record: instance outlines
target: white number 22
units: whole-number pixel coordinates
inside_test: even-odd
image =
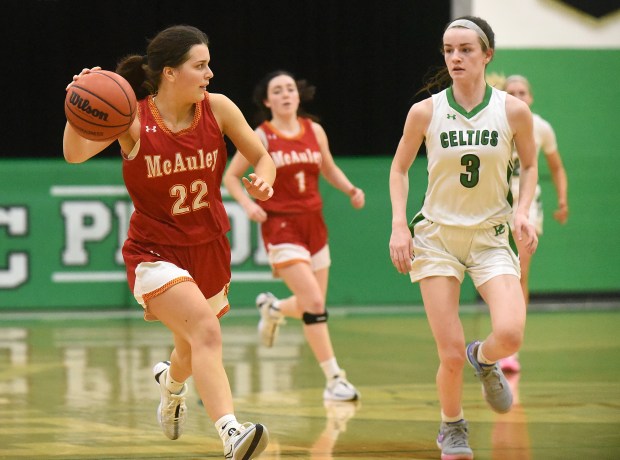
[[[190,187],[190,192],[195,195],[190,206],[185,204],[188,197],[187,187],[184,185],[178,184],[171,187],[169,193],[171,197],[177,197],[173,205],[172,212],[173,215],[178,215],[187,213],[205,207],[210,207],[210,202],[204,199],[208,192],[207,184],[201,180],[195,180]]]

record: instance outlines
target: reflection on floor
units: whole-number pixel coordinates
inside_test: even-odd
[[[26,317],[0,315],[0,459],[108,459],[221,458],[221,445],[190,381],[189,418],[185,433],[178,441],[169,441],[160,433],[155,416],[159,395],[151,374],[152,365],[168,356],[172,347],[168,331],[159,323],[146,323],[133,314],[112,317],[71,314],[62,316]],[[257,345],[256,318],[232,315],[222,320],[224,335],[224,358],[240,420],[260,421],[269,427],[272,441],[261,459],[435,459],[441,456],[434,443],[440,415],[434,380],[437,363],[435,346],[424,316],[404,312],[393,314],[335,314],[329,323],[340,362],[363,395],[361,403],[323,404],[323,377],[303,338],[301,327],[292,320],[282,329],[275,347],[268,349]],[[620,310],[601,312],[534,313],[529,316],[526,343],[521,353],[522,373],[507,375],[514,394],[514,409],[502,416],[489,411],[480,394],[480,386],[469,371],[465,371],[464,407],[470,426],[470,443],[477,459],[547,459],[616,458],[620,445],[620,366],[616,365],[620,350]],[[489,317],[484,311],[463,314],[467,339],[482,338],[488,333]]]

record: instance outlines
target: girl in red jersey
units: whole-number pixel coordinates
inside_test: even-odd
[[[300,101],[311,99],[315,87],[306,87],[305,82],[296,82],[293,76],[285,71],[275,71],[263,78],[254,91],[254,101],[261,110],[261,123],[256,132],[276,164],[278,176],[273,186],[275,196],[268,202],[256,202],[242,190],[240,179],[250,166],[248,159],[239,153],[234,156],[224,176],[224,183],[231,195],[242,205],[250,219],[261,223],[262,234],[274,275],[282,278],[293,295],[281,301],[270,293],[260,293],[256,300],[261,316],[259,328],[262,343],[269,347],[273,345],[279,326],[286,317],[301,319],[305,336],[327,379],[323,396],[325,401],[356,401],[361,395],[346,378],[335,357],[327,325],[326,297],[330,260],[327,232],[322,213],[322,201],[318,185],[319,173],[334,187],[349,196],[353,208],[363,208],[365,200],[363,191],[353,185],[333,160],[324,128],[300,109]]]
[[[118,138],[123,156],[123,174],[126,186],[135,208],[123,250],[129,284],[138,302],[143,306],[146,320],[159,320],[172,331],[175,345],[169,360],[156,364],[152,370],[162,395],[156,416],[166,436],[175,440],[181,435],[186,418],[187,379],[192,375],[199,395],[223,442],[225,459],[252,459],[266,449],[269,434],[262,424],[239,423],[234,414],[231,390],[222,362],[222,336],[218,318],[229,309],[227,296],[230,279],[230,248],[226,235],[230,225],[220,196],[220,185],[227,159],[224,135],[228,136],[255,168],[255,173],[243,178],[243,184],[250,195],[259,200],[267,200],[274,193],[271,185],[276,177],[274,163],[235,104],[223,95],[207,93],[206,89],[212,76],[207,36],[198,29],[188,26],[173,26],[162,31],[150,41],[146,56],[128,56],[120,62],[116,71],[130,82],[138,98],[138,115],[129,129]],[[114,141],[96,142],[84,139],[67,123],[64,133],[63,146],[65,159],[71,163],[80,163],[94,156]],[[94,68],[84,70],[72,79],[77,80]]]

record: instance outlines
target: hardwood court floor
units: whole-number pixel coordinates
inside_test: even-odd
[[[362,393],[361,405],[343,404],[325,408],[322,399],[323,376],[304,342],[299,324],[289,320],[272,350],[257,346],[255,312],[232,311],[223,319],[225,360],[235,399],[238,419],[264,422],[271,432],[271,444],[261,459],[369,460],[374,459],[437,459],[441,456],[434,442],[440,416],[434,381],[437,363],[433,340],[421,309],[331,309],[330,326],[339,362]],[[187,459],[222,458],[222,447],[191,383],[188,401],[189,417],[184,436],[171,442],[161,433],[155,417],[159,394],[151,374],[152,365],[168,356],[171,342],[167,330],[157,323],[145,323],[134,313],[113,317],[95,312],[31,316],[0,314],[0,459]],[[470,425],[470,443],[477,459],[620,459],[620,309],[594,312],[533,312],[529,314],[525,345],[521,353],[523,371],[512,380],[517,400],[510,414],[496,415],[486,407],[470,368],[465,369],[464,410]],[[483,310],[475,308],[462,313],[467,340],[484,337],[489,327],[489,317]]]

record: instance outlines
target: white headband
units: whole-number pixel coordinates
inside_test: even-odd
[[[446,29],[447,30],[454,27],[463,27],[475,31],[480,38],[486,46],[488,48],[490,48],[489,41],[485,33],[477,24],[472,21],[465,19],[459,19],[452,22]]]

